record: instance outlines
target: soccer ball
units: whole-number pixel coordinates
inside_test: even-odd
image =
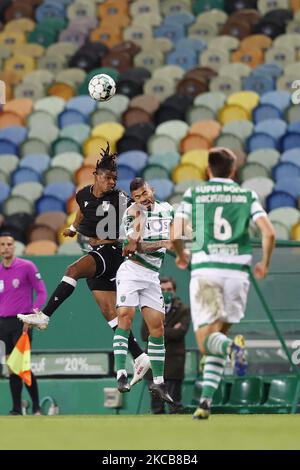
[[[113,78],[105,73],[96,75],[90,80],[88,88],[90,96],[97,101],[106,101],[112,98],[116,91],[116,84]]]

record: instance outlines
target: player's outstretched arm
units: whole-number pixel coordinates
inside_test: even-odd
[[[80,210],[78,210],[76,214],[75,220],[73,224],[69,227],[65,228],[62,233],[64,237],[73,237],[76,235],[77,231],[78,228],[84,216]]]
[[[254,274],[257,279],[261,279],[265,278],[268,272],[272,256],[273,251],[275,246],[275,231],[273,226],[268,217],[264,216],[265,217],[259,217],[255,222],[259,229],[261,233],[262,237],[262,257],[261,261],[256,264],[254,268]]]

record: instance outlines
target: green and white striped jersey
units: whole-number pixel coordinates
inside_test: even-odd
[[[193,228],[192,262],[192,273],[204,274],[203,269],[215,270],[226,269],[229,276],[239,276],[242,272],[246,272],[252,260],[252,250],[248,231],[250,220],[254,221],[262,216],[267,216],[261,205],[255,192],[242,188],[230,179],[214,178],[205,184],[186,191],[182,201],[176,213],[176,217],[183,218],[190,220]]]
[[[141,235],[141,241],[146,242],[153,242],[163,240],[170,240],[170,227],[174,217],[174,211],[172,206],[166,202],[155,201],[155,203],[151,210],[144,209],[137,205],[137,210],[141,212],[141,220],[143,228],[143,232]],[[149,269],[159,272],[166,252],[166,248],[161,248],[159,249],[147,254],[139,253],[134,254],[131,259],[137,261]],[[129,214],[128,212],[135,208],[135,203],[125,211],[122,223],[126,237],[130,236],[134,231],[134,217]]]

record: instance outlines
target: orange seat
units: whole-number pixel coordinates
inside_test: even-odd
[[[86,157],[83,161],[83,166],[91,166],[95,167],[98,159],[98,156],[92,155],[90,155]]]
[[[293,11],[294,13],[298,11],[299,9],[300,11],[300,0],[290,0],[290,7]]]
[[[221,129],[219,122],[212,120],[205,120],[203,121],[198,121],[193,124],[190,128],[189,133],[192,134],[197,134],[201,136],[206,138],[207,140],[212,142],[220,135]]]
[[[53,241],[47,240],[42,240],[38,241],[35,241],[30,243],[26,246],[24,254],[27,255],[31,256],[48,255],[52,255],[56,253],[57,251],[57,245]]]
[[[240,50],[257,49],[265,50],[270,48],[272,44],[272,39],[268,36],[261,34],[255,34],[257,35],[252,35],[247,37],[241,41],[240,46]]]
[[[48,88],[47,95],[50,96],[56,96],[61,98],[67,101],[76,95],[76,91],[74,87],[65,83],[56,83],[54,84]]]
[[[90,37],[91,42],[96,42],[100,41],[106,45],[110,48],[116,45],[122,41],[122,32],[120,28],[116,28],[112,29],[110,24],[105,23],[107,24],[103,24],[99,27],[91,31],[90,34],[89,39]]]
[[[84,166],[77,170],[75,174],[75,178],[74,178],[76,185],[80,185],[82,184],[86,185],[95,183],[94,182],[94,177],[93,173],[95,169],[95,166],[89,165],[91,166]]]
[[[0,72],[0,80],[4,82],[6,85],[7,86],[14,87],[22,81],[22,80],[19,74],[15,71],[2,71],[4,72]]]
[[[181,153],[185,153],[191,150],[200,149],[207,149],[207,150],[212,146],[212,142],[207,140],[203,136],[195,134],[189,134],[181,140],[180,145],[180,151]]]
[[[231,62],[235,63],[236,62],[240,62],[245,64],[252,68],[255,68],[264,63],[264,52],[260,49],[244,48],[236,51],[232,53],[231,58]]]
[[[129,104],[129,107],[138,108],[145,110],[148,114],[152,115],[156,112],[160,105],[160,104],[159,100],[155,97],[156,96],[143,94],[144,95],[138,95],[132,98]]]
[[[33,103],[31,99],[27,98],[16,98],[6,103],[3,108],[5,112],[12,112],[19,115],[21,118],[25,118],[32,113],[33,107]]]
[[[24,120],[17,114],[13,112],[2,112],[4,113],[0,113],[0,128],[4,128],[12,126],[23,126],[24,124]]]

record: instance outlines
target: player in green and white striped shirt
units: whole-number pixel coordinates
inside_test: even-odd
[[[118,388],[120,392],[126,392],[130,390],[127,380],[127,373],[125,369],[125,365],[128,346],[128,338],[136,307],[140,308],[150,333],[148,341],[148,353],[151,364],[153,376],[153,382],[148,389],[172,405],[173,401],[167,391],[164,382],[164,364],[165,358],[164,335],[164,323],[165,307],[159,279],[159,272],[167,248],[171,248],[170,235],[170,230],[174,215],[172,206],[168,203],[155,201],[154,190],[141,178],[136,178],[131,182],[130,189],[134,204],[125,211],[123,219],[123,224],[128,243],[124,248],[124,255],[130,256],[120,267],[117,273],[117,301],[118,327],[115,333],[113,346],[117,372]]]
[[[227,336],[231,324],[240,322],[244,315],[249,287],[248,274],[252,259],[250,240],[248,230],[250,219],[255,222],[262,234],[262,260],[254,267],[254,273],[260,280],[267,275],[275,240],[274,229],[254,192],[242,188],[232,180],[236,171],[236,157],[230,150],[221,148],[210,149],[208,171],[209,181],[203,185],[187,190],[175,217],[175,238],[174,247],[177,254],[177,266],[183,268],[187,267],[189,253],[184,249],[183,242],[179,239],[179,226],[186,234],[188,229],[193,231],[193,241],[191,257],[191,273],[190,290],[191,312],[196,338],[201,353],[206,355],[204,371],[204,384],[199,407],[193,416],[198,419],[208,418],[213,395],[219,385],[224,369],[226,358],[234,350],[241,357],[244,351]]]

